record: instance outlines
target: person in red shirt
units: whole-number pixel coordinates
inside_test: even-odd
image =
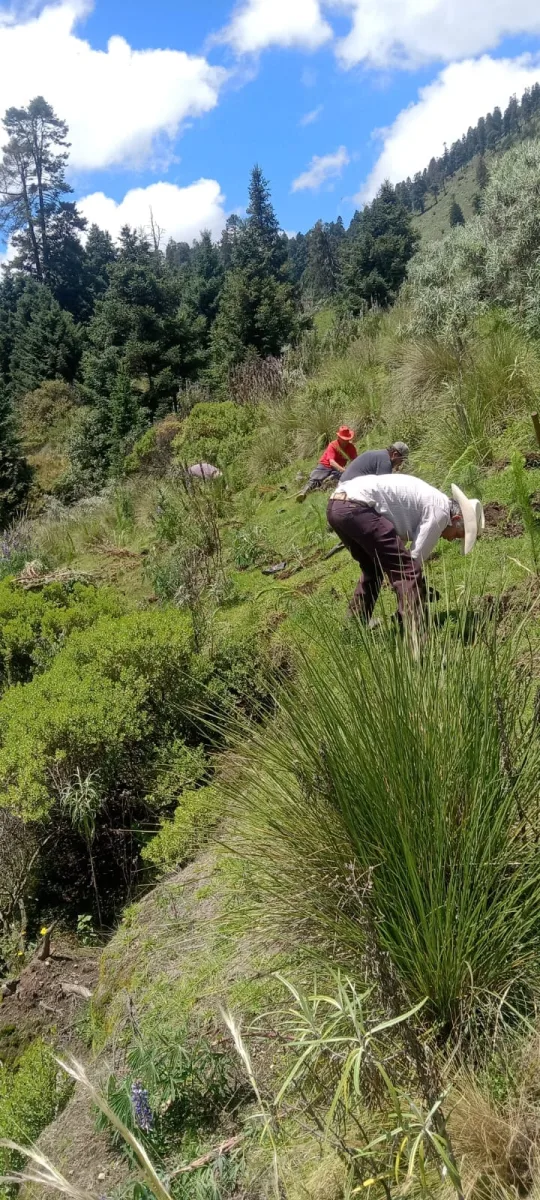
[[[346,426],[342,426],[338,429],[336,437],[326,448],[319,461],[318,465],[311,473],[306,485],[298,494],[296,498],[298,502],[302,502],[310,491],[320,487],[328,480],[333,481],[337,480],[347,465],[357,457],[357,452],[354,442],[355,432]]]

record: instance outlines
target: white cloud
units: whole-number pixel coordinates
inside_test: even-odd
[[[96,50],[74,32],[77,24],[93,6],[92,0],[61,0],[56,4],[48,4],[37,16],[17,21],[0,8],[0,113],[10,105],[24,106],[37,94],[43,94],[70,126],[71,166],[81,169],[95,169],[123,163],[140,164],[151,156],[156,137],[173,138],[186,120],[206,113],[216,105],[227,74],[222,68],[211,66],[205,58],[170,49],[133,50],[124,38],[115,36],[110,39],[106,50]]]
[[[352,29],[338,44],[337,51],[345,67],[364,61],[379,67],[397,65],[409,67],[433,61],[449,61],[479,54],[496,47],[505,36],[540,33],[540,6],[536,0],[427,0],[325,0],[329,6],[348,9],[352,16]]]
[[[306,127],[316,122],[322,113],[324,106],[321,104],[309,112],[303,115],[299,122],[299,126]]]
[[[344,168],[351,161],[346,147],[342,146],[334,153],[323,156],[313,156],[308,168],[305,172],[301,174],[293,181],[291,190],[295,192],[303,190],[318,190],[330,179],[340,176]]]
[[[272,45],[284,47],[297,47],[308,50],[316,50],[333,36],[331,27],[322,17],[319,0],[244,0],[233,14],[231,22],[223,32],[220,39],[228,42],[238,54],[257,53]]]
[[[381,183],[386,179],[397,182],[425,167],[432,156],[438,156],[443,152],[444,142],[450,144],[462,135],[469,125],[474,125],[478,118],[497,106],[506,107],[509,96],[515,93],[519,95],[540,77],[540,62],[528,54],[516,59],[493,59],[488,56],[449,65],[441,73],[436,80],[420,90],[419,99],[401,112],[391,127],[382,131],[383,149],[367,181],[356,198],[361,203],[373,197]]]
[[[128,191],[120,203],[100,192],[96,192],[78,201],[78,207],[90,223],[95,222],[100,228],[108,230],[115,240],[123,225],[128,223],[131,227],[150,229],[150,209],[155,221],[163,230],[164,244],[171,238],[190,242],[199,235],[202,229],[209,229],[216,239],[225,224],[224,198],[217,180],[201,179],[183,188],[163,181],[144,188],[138,188]]]

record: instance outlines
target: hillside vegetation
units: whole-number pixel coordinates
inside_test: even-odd
[[[418,251],[410,212],[388,186],[352,229],[340,297],[311,322],[292,279],[266,181],[254,171],[247,220],[231,224],[219,250],[206,235],[193,248],[162,251],[128,229],[93,278],[100,295],[70,318],[48,283],[26,278],[23,262],[2,284],[12,318],[4,343],[5,509],[0,574],[0,1194],[36,1196],[42,1183],[77,1200],[105,1195],[110,1200],[348,1200],[353,1196],[534,1200],[538,1187],[538,1004],[540,992],[540,713],[540,453],[531,419],[540,389],[538,286],[540,143],[529,139],[490,163],[479,214]],[[484,502],[487,529],[470,558],[441,540],[427,570],[432,596],[421,645],[395,628],[390,590],[381,593],[379,627],[367,630],[345,615],[359,569],[328,529],[323,491],[297,505],[297,490],[340,423],[353,425],[359,449],[408,441],[411,471],[447,491],[454,482]],[[195,480],[185,468],[200,461],[215,464],[220,476]],[[37,1141],[41,1157],[24,1171],[25,1149]]]

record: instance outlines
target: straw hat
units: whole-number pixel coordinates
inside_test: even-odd
[[[452,488],[452,494],[460,509],[463,521],[465,532],[463,551],[465,555],[471,552],[478,538],[485,529],[485,519],[482,505],[479,499],[468,499],[458,486],[453,483]]]
[[[337,437],[343,441],[354,441],[355,435],[353,430],[346,426],[343,426],[338,429],[337,433]]]

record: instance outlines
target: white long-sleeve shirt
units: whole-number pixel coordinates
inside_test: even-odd
[[[394,474],[381,476],[363,476],[339,484],[332,497],[345,493],[348,499],[365,503],[387,518],[392,524],[404,542],[411,542],[410,551],[413,558],[421,564],[426,561],[433,550],[441,534],[451,521],[451,502],[445,494],[418,478],[403,474]]]

